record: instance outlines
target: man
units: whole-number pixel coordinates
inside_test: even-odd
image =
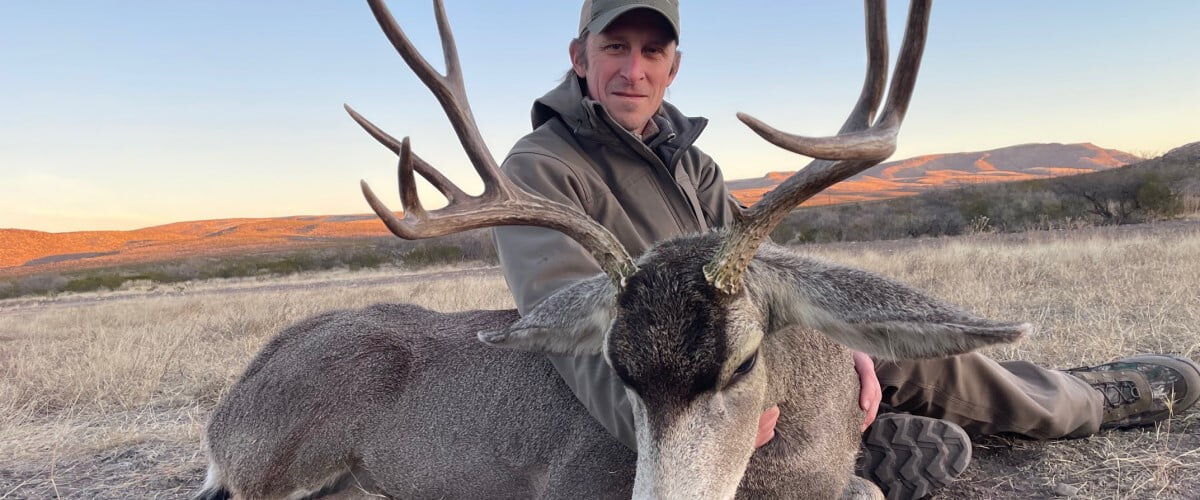
[[[517,142],[501,167],[523,189],[579,209],[609,229],[633,255],[640,255],[658,241],[727,225],[734,215],[719,167],[693,144],[708,121],[687,117],[662,99],[680,69],[678,0],[587,0],[583,7],[578,37],[568,45],[572,70],[559,86],[534,102],[532,114],[534,131]],[[866,431],[865,472],[886,491],[898,490],[901,496],[921,495],[953,479],[965,466],[971,450],[966,435],[1008,432],[1039,439],[1088,435],[1106,426],[1144,425],[1166,417],[1169,404],[1177,411],[1192,404],[1200,394],[1200,367],[1184,358],[1145,356],[1070,373],[1040,368],[1024,361],[999,363],[977,354],[928,361],[873,363],[866,355],[855,353],[855,366],[862,382],[860,401],[870,425],[881,400],[894,411],[926,415],[888,414]],[[495,238],[506,278],[523,315],[563,286],[602,272],[587,252],[571,239],[553,230],[529,227],[495,228]],[[621,382],[600,356],[552,357],[553,364],[586,407],[616,438],[636,449],[631,410]],[[771,408],[760,419],[757,445],[769,445],[779,409]],[[900,470],[908,460],[886,461],[881,458],[896,453],[921,462],[920,470]],[[915,436],[942,446],[919,448],[909,439]]]

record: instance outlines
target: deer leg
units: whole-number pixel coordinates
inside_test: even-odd
[[[864,478],[852,476],[841,496],[842,500],[883,500],[885,497],[879,487]]]

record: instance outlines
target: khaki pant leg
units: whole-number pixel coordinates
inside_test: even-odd
[[[876,371],[883,390],[883,402],[898,411],[942,419],[958,424],[972,435],[1013,433],[1036,439],[1086,436],[1095,433],[1101,424],[1103,397],[1088,384],[1064,372],[1042,368],[1025,361],[997,362],[976,352],[947,358],[909,361],[876,361]]]

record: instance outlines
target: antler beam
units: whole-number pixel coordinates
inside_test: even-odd
[[[362,182],[363,194],[374,211],[394,234],[405,239],[423,239],[480,228],[507,225],[524,225],[544,227],[562,232],[576,241],[589,251],[604,271],[619,286],[637,270],[634,262],[626,250],[611,232],[575,208],[530,194],[508,180],[501,172],[482,138],[469,106],[455,42],[441,0],[433,1],[445,59],[446,75],[439,74],[412,45],[382,0],[368,0],[369,5],[383,31],[404,60],[440,102],[468,157],[485,186],[482,195],[471,197],[412,151],[408,138],[398,141],[347,106],[346,110],[371,136],[399,155],[398,177],[404,214],[399,218]],[[414,172],[418,173],[436,187],[450,203],[442,209],[427,211],[417,196]]]
[[[885,0],[865,0],[868,67],[866,79],[859,100],[838,134],[832,137],[815,138],[786,134],[748,115],[738,114],[739,118],[763,138],[785,149],[817,159],[766,194],[759,203],[737,215],[722,246],[704,269],[708,281],[725,294],[736,294],[740,289],[742,275],[760,245],[791,210],[824,189],[878,164],[894,152],[898,132],[912,95],[925,44],[932,0],[912,0],[904,40],[883,111],[871,126],[875,111],[881,100],[888,60]]]

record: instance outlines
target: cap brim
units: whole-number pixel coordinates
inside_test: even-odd
[[[586,27],[588,33],[598,33],[602,32],[614,21],[622,15],[633,10],[640,9],[644,9],[651,10],[659,14],[672,30],[676,41],[679,41],[679,27],[671,20],[670,16],[658,8],[651,6],[634,4],[620,7],[605,13],[590,22]]]

